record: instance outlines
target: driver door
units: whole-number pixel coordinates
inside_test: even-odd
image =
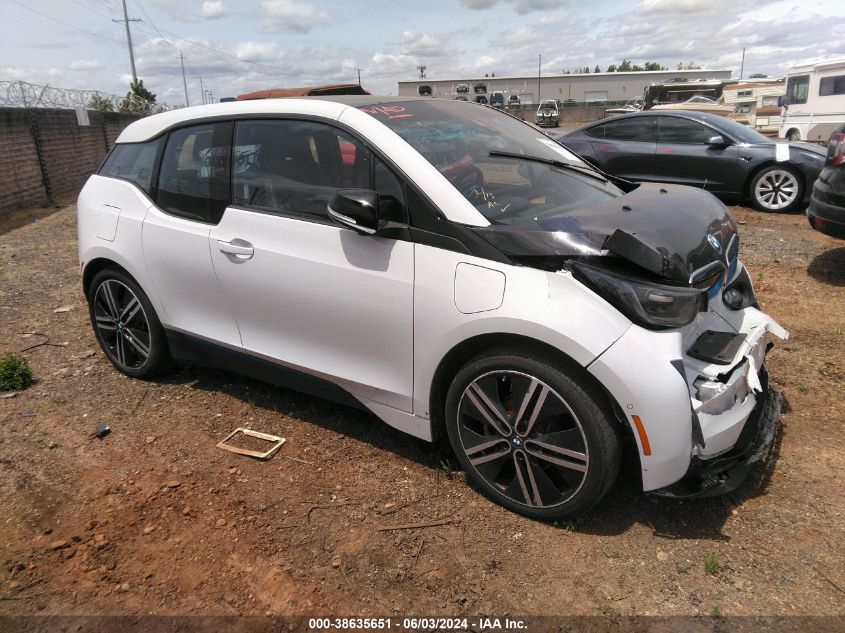
[[[311,120],[238,120],[234,136],[233,201],[209,236],[212,262],[224,294],[234,313],[245,350],[341,385],[354,396],[410,412],[412,399],[414,250],[411,242],[375,236],[364,236],[330,221],[326,206],[339,188],[370,188],[380,169],[365,146],[351,135],[328,124]]]

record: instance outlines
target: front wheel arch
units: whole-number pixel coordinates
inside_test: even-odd
[[[781,164],[783,162],[770,159],[756,167],[748,176],[744,184],[743,196],[743,200],[753,202],[753,198],[752,185],[759,174],[764,170],[768,168],[781,166],[781,168],[790,172],[795,176],[801,189],[801,195],[796,203],[800,205],[808,186],[804,173],[799,169],[790,164]]]
[[[554,364],[577,376],[603,399],[608,408],[613,411],[617,420],[626,433],[633,439],[633,431],[619,404],[603,385],[579,363],[563,351],[544,342],[522,335],[503,333],[494,333],[474,336],[459,343],[446,353],[435,370],[431,385],[429,399],[429,412],[433,439],[437,439],[445,436],[445,398],[451,382],[463,366],[481,353],[504,347],[515,347],[541,354]]]

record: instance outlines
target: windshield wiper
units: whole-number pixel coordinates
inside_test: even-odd
[[[583,167],[572,163],[553,159],[498,150],[490,150],[488,155],[510,158],[521,159],[551,165],[563,169],[575,172],[593,178],[602,182],[609,182],[606,178],[587,167]]]

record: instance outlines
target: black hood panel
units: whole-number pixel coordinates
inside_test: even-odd
[[[643,184],[632,192],[604,203],[559,216],[538,219],[530,229],[511,225],[495,225],[477,229],[480,234],[507,255],[517,258],[558,256],[571,257],[611,254],[629,261],[667,280],[687,284],[692,273],[715,261],[727,264],[726,253],[736,230],[736,223],[724,205],[710,193],[694,188],[682,186]]]

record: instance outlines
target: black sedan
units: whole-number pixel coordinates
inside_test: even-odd
[[[825,149],[815,144],[776,142],[739,123],[718,115],[677,110],[660,112],[650,111],[627,114],[599,121],[555,138],[562,144],[609,174],[637,181],[674,183],[704,188],[727,202],[749,200],[761,211],[784,212],[793,210],[805,201],[824,164]]]
[[[812,228],[832,236],[845,239],[845,124],[832,133],[829,141],[827,157],[825,167],[814,185],[810,204],[807,210],[807,215]]]

